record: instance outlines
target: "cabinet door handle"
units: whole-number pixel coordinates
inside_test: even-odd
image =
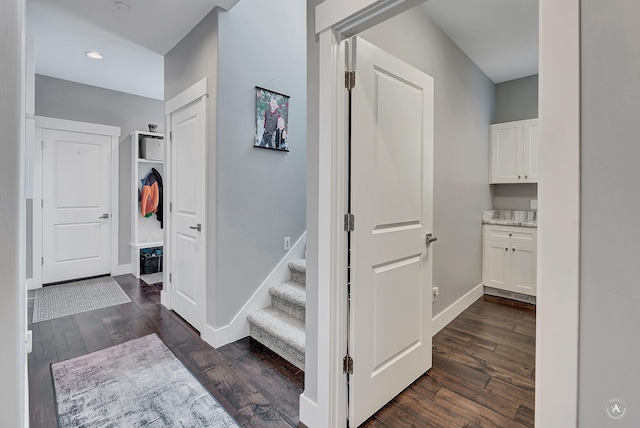
[[[517,250],[514,248],[511,250],[514,252]]]
[[[529,178],[528,177],[528,175],[525,175],[525,179]]]
[[[200,233],[201,229],[201,224],[197,224],[196,226],[189,226],[190,229],[199,231]]]
[[[518,175],[518,179],[521,179],[521,175]]]
[[[509,233],[509,237],[513,236],[512,235],[512,233]]]
[[[508,251],[508,248],[505,248],[505,251]]]

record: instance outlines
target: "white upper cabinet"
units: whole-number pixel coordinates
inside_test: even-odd
[[[538,154],[539,128],[538,119],[518,121],[490,125],[491,135],[491,172],[490,183],[538,183]]]

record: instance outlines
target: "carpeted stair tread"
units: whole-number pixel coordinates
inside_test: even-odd
[[[270,306],[266,308],[259,310],[249,315],[248,319],[251,325],[255,326],[268,333],[275,339],[283,342],[292,348],[303,354],[305,349],[305,326],[303,321]],[[262,344],[269,346],[268,342]]]
[[[289,262],[288,266],[290,270],[299,272],[300,273],[306,273],[306,259],[301,259],[297,260],[294,260],[290,262]]]
[[[306,285],[306,259],[297,260],[291,261],[288,265],[289,270],[291,275],[290,280],[298,283],[302,285]]]
[[[270,295],[278,297],[291,303],[304,307],[306,304],[306,288],[302,285],[296,282],[292,281],[287,281],[282,283],[276,284],[270,287]]]

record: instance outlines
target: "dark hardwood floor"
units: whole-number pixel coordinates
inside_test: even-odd
[[[528,305],[530,309],[507,306],[494,299],[487,301],[479,299],[433,338],[433,367],[361,426],[368,428],[389,427],[470,427],[534,427],[535,341],[535,307]]]
[[[130,274],[115,278],[131,299],[131,303],[29,325],[33,332],[33,351],[29,357],[30,423],[32,428],[57,426],[53,388],[49,364],[92,352],[155,332],[180,360],[243,427],[294,427],[298,425],[298,396],[303,390],[303,373],[258,343],[248,338],[214,349],[200,339],[198,333],[178,316],[159,305],[159,286],[144,286]],[[480,299],[434,337],[433,368],[410,386],[365,423],[363,427],[533,427],[535,339],[535,311],[502,305]],[[33,309],[33,300],[29,300],[29,320]]]
[[[29,357],[30,424],[31,428],[45,427],[57,427],[54,393],[49,364],[86,354],[153,333],[157,335],[195,376],[243,427],[294,427],[298,425],[299,396],[303,391],[303,381],[304,373],[260,344],[248,338],[214,349],[201,340],[197,332],[178,316],[160,305],[160,286],[144,286],[131,275],[114,277],[133,302],[125,304],[29,325],[33,332],[33,350]],[[29,321],[33,310],[33,300],[29,300]]]

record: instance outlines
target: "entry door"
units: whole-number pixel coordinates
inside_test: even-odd
[[[110,206],[111,166],[111,137],[107,136],[57,130],[43,129],[43,284],[110,273],[110,262],[111,210]]]
[[[432,233],[433,189],[433,79],[362,39],[356,38],[356,82],[352,94],[351,210],[355,217],[355,227],[351,241],[351,299],[349,345],[353,363],[353,373],[349,382],[349,418],[352,426],[359,425],[430,368],[432,363],[432,313],[431,302],[433,246],[426,243],[427,234]]]
[[[172,210],[171,241],[171,281],[172,309],[187,321],[201,333],[205,323],[206,275],[206,240],[205,209],[206,197],[205,190],[206,176],[205,172],[206,146],[206,97],[203,97],[171,114],[170,123],[172,136],[171,141],[172,187],[171,192],[173,206]]]

